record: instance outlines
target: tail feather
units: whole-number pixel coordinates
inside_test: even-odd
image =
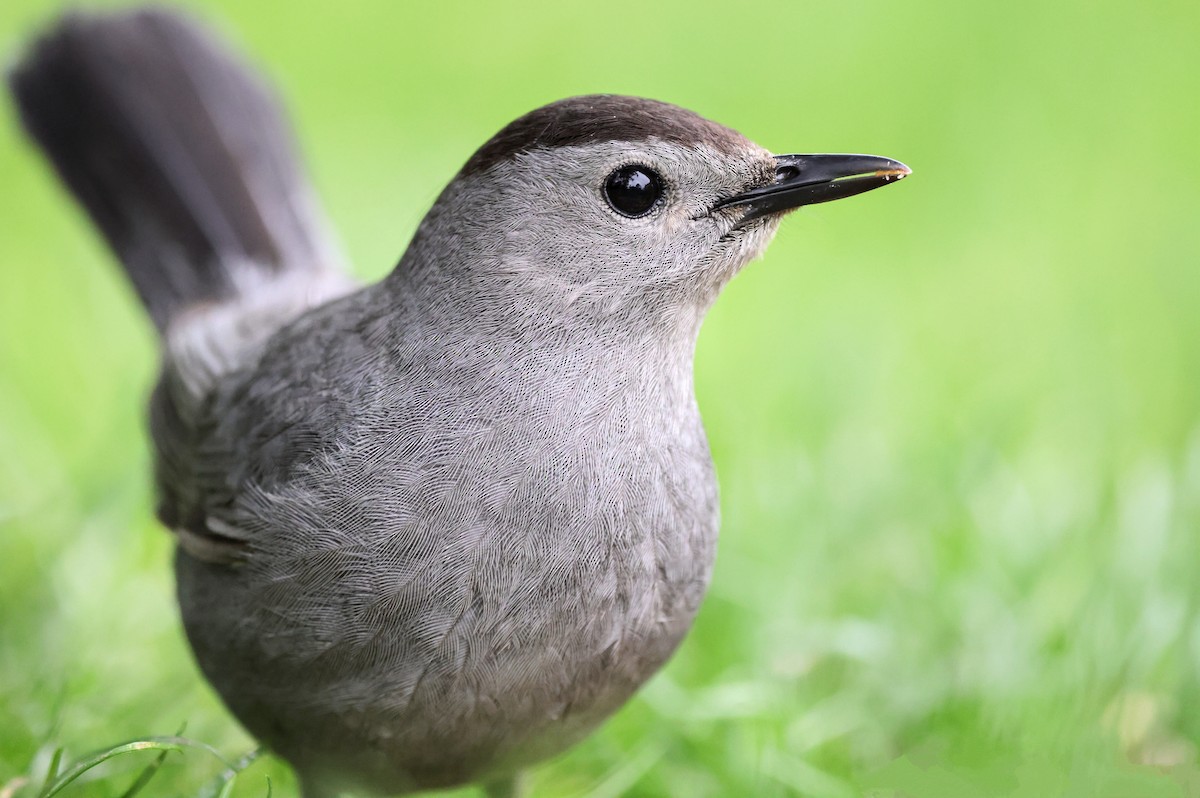
[[[274,95],[262,81],[195,24],[167,11],[145,9],[105,16],[70,14],[33,47],[9,76],[24,125],[106,237],[122,263],[160,332],[187,308],[236,299],[253,287],[285,277],[317,282],[341,269],[341,259],[313,194],[299,166],[289,129]]]

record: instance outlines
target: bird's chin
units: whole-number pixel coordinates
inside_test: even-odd
[[[770,216],[754,218],[744,222],[738,222],[719,238],[714,248],[715,256],[730,263],[737,271],[751,261],[763,255],[778,229],[782,214],[775,214]]]
[[[763,217],[740,224],[734,224],[714,241],[708,255],[701,260],[698,273],[693,276],[697,286],[703,286],[702,291],[706,297],[705,308],[710,307],[726,284],[731,280],[749,263],[763,254],[777,231],[779,221],[778,217]]]

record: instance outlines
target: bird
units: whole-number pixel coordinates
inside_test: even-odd
[[[494,796],[516,794],[518,773],[580,741],[627,701],[671,656],[691,626],[711,577],[718,532],[717,482],[693,387],[694,348],[702,321],[724,286],[765,249],[788,211],[877,189],[911,173],[900,161],[863,154],[773,154],[732,129],[665,102],[616,94],[559,99],[515,119],[473,153],[433,203],[393,271],[373,285],[354,280],[303,169],[280,102],[266,79],[202,24],[175,11],[137,8],[113,13],[67,13],[34,39],[8,76],[22,124],[115,253],[159,335],[162,366],[149,406],[158,516],[177,541],[174,566],[182,622],[199,668],[240,724],[296,770],[303,796],[394,795],[478,782]]]

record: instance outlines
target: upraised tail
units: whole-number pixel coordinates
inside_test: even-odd
[[[290,132],[276,99],[263,80],[196,25],[170,11],[146,9],[107,15],[68,14],[35,44],[10,74],[10,83],[26,127],[117,254],[160,333],[166,333],[187,310],[248,304],[267,317],[255,291],[294,294],[279,310],[286,316],[333,293],[329,286],[341,282],[341,259],[313,194],[299,166]]]

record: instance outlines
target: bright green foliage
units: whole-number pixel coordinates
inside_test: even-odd
[[[866,151],[902,159],[915,170],[902,184],[790,217],[771,252],[732,284],[707,323],[698,349],[697,386],[723,485],[724,531],[714,586],[693,634],[665,672],[594,739],[532,774],[533,796],[1114,796],[1200,796],[1200,166],[1200,7],[1192,0],[1153,3],[1009,2],[549,3],[225,2],[198,9],[236,37],[285,87],[319,187],[361,274],[376,277],[391,267],[427,206],[476,145],[517,114],[564,95],[608,91],[667,99],[738,128],[774,151]],[[101,243],[18,134],[8,106],[0,114],[0,785],[27,773],[34,796],[60,746],[59,773],[91,752],[178,729],[234,759],[253,747],[198,677],[172,608],[169,538],[154,525],[141,408],[156,366],[152,332]],[[224,768],[205,753],[170,754],[140,795],[203,795]],[[58,795],[122,796],[158,750],[109,758]],[[292,795],[296,787],[284,765],[265,757],[236,779],[235,796]],[[0,6],[0,40],[8,50],[58,3],[8,0]]]

